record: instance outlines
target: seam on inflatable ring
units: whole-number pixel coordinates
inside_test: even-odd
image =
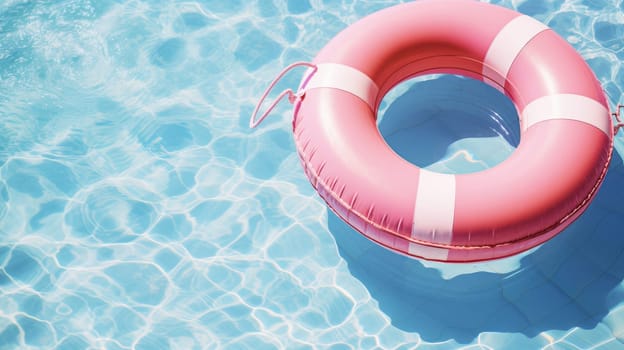
[[[600,175],[598,179],[594,184],[588,195],[584,199],[584,200],[567,215],[561,219],[560,219],[559,223],[563,223],[571,217],[582,208],[587,205],[589,205],[592,199],[597,192],[607,174],[609,166],[611,162],[613,153],[613,149],[614,141],[612,136],[610,140],[609,148],[609,152],[607,158]]]
[[[460,245],[442,244],[414,239],[391,231],[375,222],[368,219],[363,215],[356,211],[341,198],[336,196],[334,191],[318,176],[315,169],[310,165],[301,152],[297,152],[304,166],[314,178],[315,182],[312,186],[316,189],[321,186],[329,193],[336,202],[340,204],[350,213],[355,215],[367,224],[388,234],[406,241],[428,247],[444,249],[468,250],[494,248],[513,244],[538,237],[552,230],[566,221],[575,214],[582,208],[587,205],[595,194],[602,183],[607,172],[612,156],[613,138],[611,138],[609,152],[601,173],[594,185],[588,194],[578,205],[554,224],[532,234],[517,239],[490,245]],[[354,227],[347,219],[340,215],[336,209],[324,198],[320,196],[332,210],[335,213],[351,226]],[[395,248],[382,244],[394,251],[398,251]],[[295,140],[298,151],[299,149],[299,140]],[[366,237],[377,242],[378,241],[363,233]],[[403,253],[408,256],[413,256],[411,255]]]

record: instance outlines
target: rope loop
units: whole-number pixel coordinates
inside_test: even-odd
[[[249,126],[250,128],[254,128],[258,126],[272,111],[283,98],[287,96],[290,103],[294,104],[302,99],[305,94],[305,86],[309,80],[316,71],[318,67],[314,64],[309,62],[300,61],[291,64],[282,70],[266,89],[256,106],[250,119]],[[286,89],[280,93],[274,101],[270,104],[265,112],[259,117],[257,117],[261,107],[271,91],[272,91],[277,83],[290,71],[295,68],[302,66],[312,68],[312,71],[302,83],[298,92],[296,93],[290,88]]]

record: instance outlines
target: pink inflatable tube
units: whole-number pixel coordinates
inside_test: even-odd
[[[422,0],[388,8],[358,21],[341,32],[320,51],[303,79],[298,93],[290,98],[295,104],[293,128],[297,149],[307,176],[320,195],[336,214],[368,238],[392,250],[410,256],[438,261],[465,262],[495,259],[518,253],[541,244],[563,230],[584,211],[596,193],[605,175],[612,153],[613,127],[610,112],[602,89],[590,68],[568,43],[542,23],[513,11],[485,3],[463,0]],[[422,169],[401,158],[384,141],[376,125],[377,106],[390,89],[408,78],[429,73],[459,74],[481,80],[502,90],[514,103],[520,117],[521,141],[514,153],[502,163],[484,171],[468,174],[441,174]]]

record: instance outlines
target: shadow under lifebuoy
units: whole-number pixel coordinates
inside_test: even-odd
[[[556,237],[529,252],[512,257],[487,263],[464,265],[424,262],[394,253],[366,239],[329,210],[328,225],[336,240],[341,256],[345,259],[352,274],[363,283],[384,313],[390,318],[393,325],[404,331],[418,333],[424,341],[439,342],[452,339],[460,343],[470,343],[482,332],[498,332],[519,333],[531,338],[544,331],[567,330],[577,327],[588,329],[595,327],[624,296],[612,294],[624,277],[624,236],[620,233],[624,222],[624,211],[619,202],[624,196],[624,167],[621,156],[614,151],[614,157],[604,182],[594,201],[578,220]],[[459,132],[452,138],[430,136],[426,143],[426,152],[413,147],[408,155],[417,164],[434,163],[444,155],[444,149],[461,138],[478,136],[485,130],[486,137],[501,130],[489,130],[492,120],[477,119],[468,126],[453,122]],[[427,89],[444,89],[449,84],[476,84],[466,79],[438,79],[438,82],[417,83],[394,103],[408,103],[401,98],[427,93]],[[497,109],[497,99],[502,97],[497,91],[488,102],[488,108]],[[426,128],[415,133],[426,134],[427,123],[412,123],[413,128]],[[467,94],[462,102],[468,107],[471,96]],[[418,101],[411,101],[414,110],[419,110]],[[385,115],[388,122],[397,116]],[[385,136],[389,144],[393,144],[392,137]],[[508,142],[515,142],[511,132]],[[380,125],[380,130],[389,126]],[[427,100],[429,104],[438,102]]]

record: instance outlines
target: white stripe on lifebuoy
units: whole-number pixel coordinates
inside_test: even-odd
[[[364,73],[352,67],[345,65],[333,63],[323,63],[317,65],[317,70],[314,75],[305,87],[306,90],[317,88],[334,88],[348,92],[358,97],[368,104],[371,110],[375,111],[375,107],[376,98],[379,92],[379,88],[371,78]]]
[[[414,212],[412,231],[411,237],[418,240],[446,244],[451,242],[455,207],[455,175],[451,174],[443,174],[421,169],[418,181],[418,187]]]
[[[602,104],[590,98],[584,96],[572,94],[560,94],[556,95],[545,96],[533,101],[526,106],[522,113],[522,123],[523,131],[540,122],[548,120],[559,119],[565,119],[581,121],[597,128],[605,133],[609,138],[611,130],[610,120],[601,116],[607,115],[609,112]]]
[[[514,61],[524,46],[541,32],[549,29],[546,25],[530,17],[522,15],[517,17],[504,26],[492,42],[484,60],[483,74],[485,81],[496,87],[500,87],[502,89],[505,85],[507,75]]]
[[[420,245],[421,244],[410,243],[408,249],[408,253],[414,256],[425,256],[433,260],[444,261],[448,260],[449,253],[449,249]]]

